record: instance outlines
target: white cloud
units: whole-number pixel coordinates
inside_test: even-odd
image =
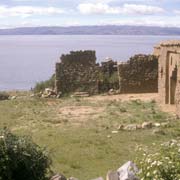
[[[149,26],[166,27],[180,27],[180,21],[178,21],[178,16],[177,18],[165,17],[153,18],[147,17],[149,18],[145,17],[147,18],[143,17],[145,18],[134,18],[128,19],[116,20],[110,19],[112,20],[105,20],[100,22],[99,24],[104,25],[122,25],[139,26]]]
[[[123,7],[123,9],[124,13],[141,14],[152,14],[163,13],[164,11],[165,10],[159,7],[153,6],[143,5],[129,4],[125,4]]]
[[[174,10],[174,13],[178,15],[180,15],[180,10]]]
[[[107,5],[109,4],[101,3],[94,4],[92,3],[83,3],[78,5],[78,10],[83,14],[141,14],[145,15],[161,13],[164,12],[164,9],[160,8],[160,7],[144,5],[130,4],[124,4],[123,6],[119,7],[114,7]]]
[[[64,13],[64,10],[60,9],[61,8],[49,7],[42,7],[26,6],[16,6],[10,7],[4,6],[0,6],[0,17],[18,16],[22,17],[26,17],[34,15],[47,15],[60,14]]]
[[[113,8],[106,4],[100,3],[95,4],[89,3],[82,3],[84,4],[79,4],[78,6],[78,10],[83,14],[118,14],[119,12],[119,8]]]

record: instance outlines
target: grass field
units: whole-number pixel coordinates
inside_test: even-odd
[[[180,121],[175,118],[171,115],[161,111],[154,100],[144,101],[135,98],[123,101],[119,96],[111,98],[102,97],[78,98],[46,99],[32,98],[26,95],[20,96],[17,99],[5,101],[0,101],[0,127],[2,128],[6,126],[15,133],[23,135],[30,135],[36,143],[43,147],[47,148],[53,161],[52,169],[56,172],[60,172],[68,177],[73,176],[83,180],[93,179],[99,176],[105,176],[108,170],[120,168],[119,167],[128,160],[133,160],[137,155],[135,149],[137,145],[146,145],[153,150],[159,147],[159,143],[173,139],[174,139],[180,136]],[[153,129],[130,131],[120,131],[116,134],[112,134],[112,131],[117,130],[118,126],[122,124],[140,124],[147,121],[150,122],[169,122],[170,126],[162,128],[165,134],[153,134]],[[157,144],[152,147],[152,143]]]

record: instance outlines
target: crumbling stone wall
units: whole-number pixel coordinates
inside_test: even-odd
[[[120,92],[123,93],[149,93],[158,92],[158,60],[156,56],[150,55],[134,55],[136,56],[130,58],[130,60],[125,63],[122,63],[118,65],[119,80]]]
[[[99,88],[99,92],[106,92],[110,90],[110,89],[114,89],[115,90],[119,89],[119,82],[117,68],[117,62],[112,60],[113,59],[106,59],[106,61],[101,63],[100,69],[100,73]]]
[[[157,92],[157,84],[158,68],[158,64],[156,56],[148,55],[137,55],[133,57],[128,61],[124,63],[119,64],[111,59],[106,60],[106,62],[102,62],[100,65],[96,63],[96,58],[95,51],[79,51],[73,52],[73,51],[69,54],[61,56],[61,62],[57,63],[56,64],[55,82],[56,92],[69,93],[81,91],[85,91],[91,93],[89,94],[94,94],[103,92],[107,92],[111,89],[120,90],[120,93],[138,93],[153,92]]]
[[[98,83],[99,67],[96,63],[96,58],[95,51],[79,51],[73,52],[73,51],[69,53],[71,54],[63,55],[60,57],[61,61],[60,63],[56,63],[56,80],[55,84],[56,90],[57,92],[68,93],[79,91],[84,91],[88,92],[92,94],[98,93]]]
[[[177,113],[180,117],[180,41],[166,41],[161,43],[154,48],[154,54],[158,57],[159,63],[159,76],[158,83],[159,97],[162,103],[167,104],[175,104],[177,108]]]

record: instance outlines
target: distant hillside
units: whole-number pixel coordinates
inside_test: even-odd
[[[157,27],[137,26],[73,26],[69,27],[26,27],[10,29],[0,29],[0,35],[180,35],[180,28],[166,27]]]

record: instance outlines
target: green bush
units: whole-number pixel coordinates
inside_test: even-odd
[[[111,89],[117,89],[115,90],[119,89],[119,81],[117,72],[112,73],[109,77],[109,75],[104,73],[99,73],[100,88],[100,92],[106,92],[110,90]]]
[[[5,100],[9,99],[9,95],[5,92],[0,92],[0,100]]]
[[[173,140],[169,142],[161,145],[159,150],[155,153],[151,153],[144,149],[140,148],[138,149],[142,152],[141,153],[142,156],[136,160],[136,163],[137,165],[140,169],[139,174],[139,178],[140,176],[141,180],[180,180],[180,141]]]
[[[0,180],[45,180],[49,170],[50,162],[47,155],[45,151],[41,149],[38,145],[34,144],[30,138],[25,137],[21,137],[14,135],[6,129],[4,129],[0,134]]]
[[[45,88],[52,88],[53,90],[55,83],[55,75],[54,75],[48,80],[36,83],[35,87],[34,88],[34,92],[40,92],[45,90]]]

